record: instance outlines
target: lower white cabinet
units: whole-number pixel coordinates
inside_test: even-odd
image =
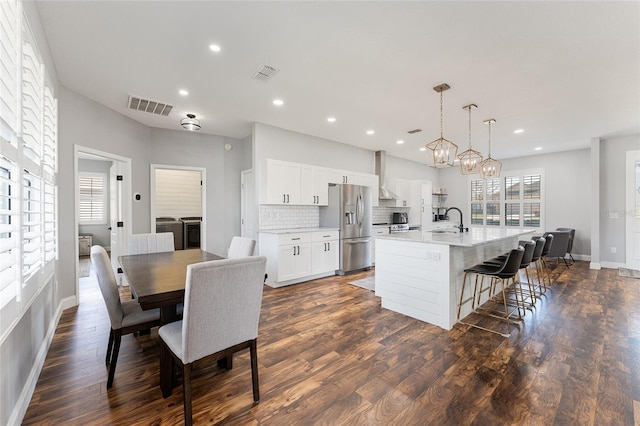
[[[260,255],[267,257],[267,284],[273,287],[278,287],[301,282],[325,276],[334,275],[338,267],[339,258],[338,231],[312,231],[291,233],[273,232],[260,232],[259,239],[259,247]]]

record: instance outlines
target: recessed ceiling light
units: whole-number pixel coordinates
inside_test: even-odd
[[[367,135],[371,135],[375,134],[375,131],[373,130],[367,130],[366,133]]]
[[[277,106],[282,106],[284,102],[282,101],[284,100],[279,99],[275,99],[274,101],[273,99],[273,104]]]
[[[539,151],[543,149],[542,147],[535,147],[534,150]]]
[[[181,89],[180,91],[179,89],[179,94],[183,96],[187,96],[189,94],[187,90]]]
[[[219,45],[213,44],[212,43],[209,47],[211,51],[216,52],[220,52],[221,49]]]
[[[418,150],[420,151],[426,151],[426,149],[427,148],[423,147]]]
[[[516,134],[519,134],[524,132],[524,129],[518,129],[514,130],[515,135]]]
[[[327,120],[328,122],[332,123],[336,121],[336,118],[334,117],[328,117]]]
[[[398,144],[402,144],[405,142],[402,140],[397,140],[396,143]]]

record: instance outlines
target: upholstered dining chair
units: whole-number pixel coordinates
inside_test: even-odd
[[[129,236],[128,243],[129,254],[133,255],[138,254],[168,252],[175,250],[174,241],[174,237],[172,232],[166,232],[164,233],[154,233],[134,234]]]
[[[217,361],[230,358],[235,352],[249,348],[252,376],[253,396],[254,402],[259,402],[258,368],[257,361],[257,344],[258,326],[263,290],[263,279],[266,267],[266,258],[262,256],[218,260],[188,265],[185,290],[183,320],[162,326],[159,330],[161,341],[161,357],[172,357],[171,374],[174,374],[173,362],[182,368],[183,382],[184,424],[192,425],[191,369],[192,363],[206,357]],[[231,361],[226,366],[231,369]]]
[[[256,241],[252,239],[244,237],[234,236],[230,244],[227,257],[230,258],[235,258],[253,256],[255,248]]]
[[[111,326],[105,362],[109,367],[107,389],[113,384],[122,336],[160,325],[160,314],[158,309],[143,311],[138,303],[134,300],[122,302],[119,294],[117,282],[108,255],[103,247],[96,245],[91,248],[91,259],[97,276],[100,289],[103,296],[109,317]]]
[[[571,240],[571,235],[569,231],[556,231],[558,230],[550,232],[553,236],[553,240],[551,246],[546,254],[543,253],[545,258],[553,258],[562,259],[567,267],[570,267],[565,257],[566,254],[569,249],[569,245]]]
[[[566,254],[568,254],[569,255],[572,262],[576,262],[575,261],[572,255],[572,250],[573,244],[575,237],[575,229],[573,228],[565,228],[559,227],[561,228],[556,228],[556,231],[564,231],[569,232],[570,236]]]

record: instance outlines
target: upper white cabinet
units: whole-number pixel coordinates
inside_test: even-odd
[[[267,191],[266,204],[286,204],[295,205],[300,204],[300,164],[270,159],[267,162]]]
[[[264,185],[266,196],[261,196],[261,204],[308,205],[324,206],[328,205],[328,184],[332,183],[339,184],[353,184],[371,187],[373,205],[378,207],[378,176],[367,174],[351,172],[272,159],[268,159],[266,165],[266,181]]]
[[[326,206],[328,203],[328,177],[329,173],[327,169],[308,165],[300,165],[300,187],[301,205],[317,205]]]
[[[411,190],[412,185],[412,181],[403,179],[391,179],[392,190],[398,197],[395,201],[395,207],[411,207],[412,194]]]
[[[411,181],[411,194],[410,201],[409,222],[412,225],[421,225],[423,230],[432,222],[432,185],[430,181],[420,180]]]

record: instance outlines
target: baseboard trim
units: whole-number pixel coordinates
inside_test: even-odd
[[[601,270],[601,264],[596,262],[591,262],[590,265],[590,269],[595,270]]]
[[[72,296],[62,300],[59,304],[53,319],[44,338],[37,355],[28,378],[8,421],[8,425],[20,425],[25,415],[34,392],[38,379],[43,367],[47,354],[58,324],[65,306],[71,307],[76,305],[76,297]]]
[[[621,267],[626,267],[626,263],[612,262],[603,261],[602,263],[601,261],[601,266],[604,268],[613,269],[617,269]]]
[[[575,260],[584,261],[591,261],[591,256],[589,255],[574,254],[572,255]],[[569,258],[569,256],[566,256],[566,258]]]

